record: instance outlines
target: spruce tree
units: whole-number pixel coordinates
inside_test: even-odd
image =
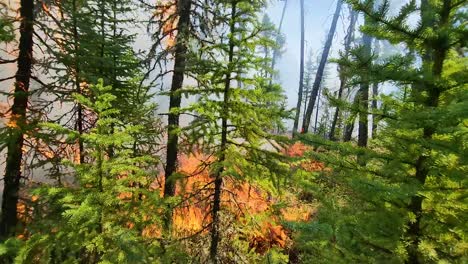
[[[111,86],[105,86],[101,79],[98,84],[90,87],[91,92],[89,96],[75,95],[77,101],[97,116],[96,126],[88,132],[82,134],[54,123],[44,123],[39,133],[44,137],[64,137],[68,141],[73,142],[80,136],[90,152],[86,163],[78,164],[68,160],[62,160],[72,172],[75,182],[70,185],[44,185],[32,191],[38,198],[35,206],[36,214],[42,216],[30,224],[28,238],[20,248],[15,260],[16,263],[44,262],[57,263],[79,262],[88,263],[150,263],[157,260],[160,253],[158,243],[154,242],[155,233],[151,233],[151,228],[159,225],[160,218],[155,213],[162,203],[159,192],[150,189],[150,185],[155,181],[155,176],[149,169],[154,161],[152,157],[144,154],[136,155],[133,148],[135,140],[134,135],[143,133],[145,126],[126,124],[122,117],[126,115],[113,106],[117,99]],[[109,157],[108,148],[113,146],[113,155]]]
[[[281,87],[275,84],[270,85],[270,80],[261,73],[272,69],[264,69],[271,58],[265,59],[263,51],[266,46],[274,47],[274,41],[267,32],[274,32],[274,28],[264,28],[259,15],[266,2],[260,1],[228,0],[230,1],[218,1],[219,8],[223,11],[224,19],[218,30],[225,30],[215,46],[206,47],[200,54],[198,66],[194,69],[198,75],[199,85],[195,90],[187,89],[186,93],[197,93],[199,97],[197,102],[182,110],[184,112],[195,112],[200,116],[185,129],[192,142],[196,142],[199,150],[214,158],[209,167],[213,182],[211,214],[212,221],[211,230],[210,260],[214,263],[226,261],[230,252],[222,252],[220,248],[223,244],[221,236],[224,224],[221,220],[224,212],[222,198],[224,177],[242,180],[261,178],[269,179],[278,184],[280,175],[286,167],[281,154],[268,149],[269,142],[276,139],[280,143],[284,138],[268,134],[273,128],[282,127],[282,118],[289,116],[282,106],[284,99]],[[212,60],[214,53],[217,60]]]

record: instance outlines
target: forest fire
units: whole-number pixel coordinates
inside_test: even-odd
[[[241,222],[245,222],[247,218],[263,215],[270,215],[267,219],[256,223],[257,228],[248,238],[250,246],[258,253],[264,254],[270,247],[277,246],[283,248],[287,246],[287,242],[290,240],[288,232],[279,222],[284,221],[309,221],[315,210],[313,206],[301,203],[294,197],[287,197],[288,206],[277,211],[273,208],[275,203],[278,199],[258,186],[229,177],[225,177],[224,182],[222,200],[222,208]],[[178,236],[184,236],[202,231],[211,221],[210,211],[211,205],[210,199],[212,180],[207,169],[202,166],[210,161],[202,154],[194,154],[180,158],[180,173],[187,176],[176,187],[176,192],[183,200],[175,210],[173,217],[173,221]],[[293,156],[302,154],[309,148],[297,143],[286,150],[286,155]],[[306,171],[319,171],[324,169],[324,164],[310,160],[301,165]],[[159,184],[155,188],[162,188]]]
[[[309,221],[315,212],[315,207],[302,203],[292,196],[281,197],[287,201],[288,206],[277,211],[273,208],[275,203],[280,198],[274,197],[260,187],[250,183],[226,177],[224,181],[222,200],[223,209],[241,223],[245,223],[257,216],[268,215],[268,217],[254,223],[254,230],[246,238],[250,247],[260,254],[264,254],[274,246],[282,248],[287,247],[290,240],[290,236],[287,230],[281,225],[281,221]],[[183,176],[176,188],[176,193],[182,200],[175,208],[173,216],[174,232],[175,237],[187,237],[196,233],[207,233],[211,218],[210,212],[211,208],[212,179],[209,174],[207,163],[213,161],[202,154],[193,154],[180,157],[180,172]],[[18,205],[18,214],[22,222],[26,224],[31,221],[33,210],[22,201]],[[285,151],[286,155],[293,157],[302,155],[308,148],[301,144],[296,143]],[[152,225],[142,229],[143,235],[149,237],[160,237],[162,233],[160,227]],[[323,164],[311,161],[301,165],[305,170],[312,171],[324,170]],[[164,174],[161,174],[151,187],[156,191],[163,193]],[[124,200],[133,198],[131,193],[121,193],[118,198]],[[27,199],[34,204],[39,199],[36,195]],[[132,228],[135,224],[128,222],[127,227]],[[22,233],[18,238],[24,239],[27,235]]]

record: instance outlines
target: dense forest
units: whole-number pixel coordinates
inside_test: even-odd
[[[288,0],[4,0],[0,1],[0,136],[1,168],[0,263],[372,263],[468,263],[468,119],[467,0],[334,0],[331,8],[325,34],[316,31],[312,39],[320,44],[320,52],[311,52],[307,45],[306,17],[315,15],[304,7],[316,1]],[[298,82],[285,83],[281,78],[283,67],[299,68]],[[290,15],[292,1],[298,7],[299,21],[295,27],[285,27],[284,19]],[[299,65],[283,65],[285,50],[297,50]],[[285,31],[300,35],[299,45],[289,43]],[[273,4],[279,7],[281,17],[269,17],[268,8]]]

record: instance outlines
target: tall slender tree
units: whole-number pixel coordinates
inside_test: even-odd
[[[347,56],[351,47],[351,45],[354,39],[354,34],[356,22],[358,17],[356,12],[351,9],[350,12],[350,19],[344,45],[344,52],[345,56]],[[336,106],[335,112],[333,117],[329,135],[330,140],[335,140],[336,136],[335,133],[340,113],[340,107]],[[337,99],[341,101],[346,85],[346,77],[344,71],[346,69],[342,69],[342,67],[339,67],[340,88],[339,86]]]
[[[11,119],[9,123],[8,133],[5,139],[7,146],[7,150],[6,165],[4,179],[4,187],[2,203],[2,210],[0,220],[0,239],[4,239],[9,236],[14,235],[18,221],[17,216],[17,205],[22,176],[22,171],[21,166],[23,158],[22,152],[25,132],[28,130],[27,114],[29,93],[31,76],[33,62],[34,0],[20,0],[20,29],[19,52],[17,62],[18,68],[15,77],[15,87],[13,97],[13,104],[11,108]]]
[[[272,177],[276,183],[280,174],[284,172],[282,157],[278,152],[268,150],[264,147],[270,140],[283,141],[284,137],[271,135],[268,131],[278,127],[283,128],[281,118],[289,116],[282,106],[284,97],[281,87],[275,84],[269,85],[270,79],[262,73],[271,70],[269,66],[270,57],[264,58],[264,47],[275,47],[274,33],[275,29],[264,24],[259,17],[260,11],[265,6],[265,1],[232,0],[219,2],[219,6],[223,13],[223,23],[217,29],[226,33],[216,36],[218,45],[207,46],[200,55],[200,61],[193,69],[197,74],[200,85],[197,90],[199,101],[180,111],[187,112],[195,112],[200,116],[189,126],[192,142],[197,142],[198,149],[214,158],[210,165],[210,171],[213,182],[213,192],[211,196],[211,233],[210,258],[213,263],[223,262],[227,253],[221,252],[223,227],[227,224],[223,222],[223,183],[226,177],[233,179],[239,179]],[[249,122],[245,122],[245,116],[249,116]]]
[[[358,140],[358,146],[366,147],[368,143],[368,127],[369,105],[369,93],[370,83],[368,75],[368,71],[362,71],[361,82],[359,90],[356,96],[359,98],[359,117]],[[363,38],[362,57],[361,57],[365,65],[364,67],[370,68],[370,64],[372,63],[372,37],[364,34]]]
[[[177,2],[175,14],[177,14],[178,18],[175,28],[177,30],[177,34],[175,38],[174,61],[172,81],[170,91],[169,108],[167,134],[168,138],[167,142],[166,155],[164,194],[165,197],[170,197],[175,195],[175,187],[176,185],[175,174],[177,170],[178,155],[179,149],[179,120],[180,116],[178,112],[181,105],[181,95],[179,91],[182,87],[184,80],[187,58],[187,46],[189,42],[189,31],[192,0],[182,0]],[[164,219],[166,227],[169,229],[172,221],[172,210],[169,209],[165,218]]]
[[[300,6],[301,18],[301,29],[300,58],[299,81],[298,98],[296,108],[296,112],[294,120],[293,131],[293,137],[295,133],[296,133],[299,126],[299,121],[300,117],[302,100],[303,95],[304,77],[304,54],[305,50],[304,48],[305,44],[304,13],[304,0],[300,0],[301,8]]]
[[[281,37],[280,37],[282,33],[282,28],[287,7],[287,0],[284,0],[284,3],[280,20],[277,31],[277,36],[276,40],[278,45],[280,41],[282,45]],[[273,56],[271,62],[271,69],[274,74],[277,59],[279,55],[279,51],[276,47],[273,51]],[[273,81],[271,79],[270,83],[271,84],[272,82]],[[273,79],[273,76],[270,78]]]
[[[317,72],[308,105],[306,115],[304,118],[304,121],[302,125],[302,133],[307,133],[308,132],[312,116],[312,114],[323,77],[323,75],[328,58],[331,48],[336,29],[337,24],[343,2],[342,0],[338,0],[335,12],[333,17],[331,26],[329,31],[320,62],[318,67]]]

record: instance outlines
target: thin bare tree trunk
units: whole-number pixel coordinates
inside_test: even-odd
[[[292,134],[293,138],[295,134],[296,133],[299,126],[299,120],[300,116],[303,93],[304,80],[304,54],[305,46],[304,48],[305,43],[304,14],[304,0],[300,0],[301,8],[301,30],[300,59],[300,70],[299,83],[298,98],[297,102],[296,111],[293,128]]]
[[[277,34],[280,35],[282,30],[282,27],[284,19],[287,6],[287,0],[284,0],[284,4],[280,21],[278,28]],[[278,55],[278,50],[274,48],[273,53],[271,66],[271,70],[273,71],[275,70],[276,62]],[[273,78],[273,76],[271,76],[270,82],[270,86]],[[278,41],[278,36],[277,39]]]
[[[27,117],[26,117],[28,101],[33,57],[33,42],[34,0],[20,0],[20,17],[21,21],[20,26],[19,54],[17,63],[18,67],[15,78],[15,85],[13,103],[11,110],[11,128],[10,133],[7,139],[7,151],[6,166],[4,180],[4,187],[2,205],[2,210],[0,220],[0,239],[4,239],[15,234],[15,230],[18,222],[17,213],[17,204],[19,197],[20,181],[22,177],[21,166],[23,155],[22,150],[24,143],[24,134],[27,127]]]
[[[72,0],[72,6],[73,10],[72,11],[73,35],[74,57],[75,79],[74,77],[75,92],[78,94],[82,94],[80,83],[80,75],[81,73],[79,55],[79,38],[77,20],[77,5],[76,0]],[[84,121],[83,108],[81,104],[77,102],[76,108],[77,106],[77,112],[76,129],[81,136],[83,133],[83,123]],[[79,158],[80,164],[84,164],[84,145],[83,141],[80,137],[78,140],[79,150]]]
[[[302,131],[303,133],[307,133],[309,128],[313,110],[315,106],[315,103],[323,77],[323,75],[328,58],[329,53],[331,48],[333,39],[335,34],[337,23],[343,2],[342,0],[338,0],[337,6],[334,14],[330,30],[328,34],[327,40],[323,51],[322,56],[317,72],[309,102],[307,109],[306,115],[303,120]]]
[[[351,43],[352,43],[354,39],[354,35],[355,27],[357,19],[357,12],[353,11],[351,11],[351,16],[347,34],[344,47],[345,51],[345,55],[347,55],[348,54],[351,47]],[[340,110],[338,105],[337,105],[333,118],[329,135],[329,139],[331,140],[335,140],[335,132],[338,120]],[[343,73],[341,67],[340,67],[339,71],[340,71],[339,75],[340,79],[340,85],[338,93],[338,100],[341,100],[343,95],[344,89],[346,85],[346,78]]]
[[[362,77],[363,81],[360,86],[357,96],[359,97],[359,118],[358,141],[358,146],[367,147],[368,139],[368,128],[369,96],[369,92],[370,82],[369,84],[367,73]],[[363,41],[365,56],[365,58],[370,58],[372,51],[371,49],[372,37],[368,35],[364,35]]]
[[[372,133],[372,138],[375,138],[377,134],[377,127],[379,118],[377,117],[375,113],[378,109],[378,105],[376,97],[378,97],[379,92],[378,94],[379,84],[377,83],[373,83],[372,92],[373,97],[372,102],[372,110],[374,113],[372,116],[372,128],[371,135]]]
[[[377,134],[377,127],[379,119],[377,115],[375,114],[378,109],[378,105],[377,98],[379,94],[378,91],[379,87],[379,83],[375,82],[372,85],[372,112],[374,113],[372,116],[372,128],[371,132],[372,138],[375,138]],[[374,43],[374,51],[375,55],[380,53],[380,49],[379,40],[376,39]]]
[[[349,120],[347,120],[347,124],[346,124],[343,136],[343,140],[344,142],[348,142],[351,141],[353,131],[354,131],[355,122],[357,113],[354,111],[352,111],[350,115]],[[359,97],[357,93],[354,97],[352,107],[352,109],[357,109],[359,106]]]
[[[215,181],[212,211],[212,225],[211,234],[210,257],[213,264],[218,263],[218,247],[220,239],[219,221],[219,214],[221,203],[221,190],[223,181],[222,176],[225,169],[224,164],[226,157],[227,146],[228,122],[229,105],[230,95],[231,74],[233,65],[235,41],[233,36],[235,32],[235,18],[237,14],[237,1],[233,1],[232,3],[230,27],[230,31],[228,61],[228,68],[224,82],[223,103],[223,113],[221,123],[221,137],[220,148],[221,154],[218,161],[221,165],[214,175]]]

